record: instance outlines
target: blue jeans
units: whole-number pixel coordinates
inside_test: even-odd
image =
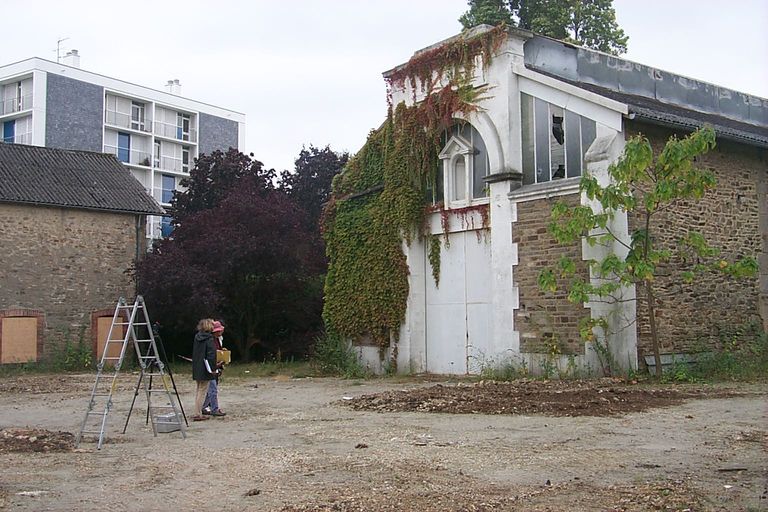
[[[208,389],[205,400],[203,404],[203,408],[210,407],[211,411],[215,411],[219,409],[218,398],[218,386],[216,378],[209,381]]]

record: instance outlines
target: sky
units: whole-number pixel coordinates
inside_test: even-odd
[[[160,90],[169,79],[180,79],[182,96],[246,114],[245,146],[240,149],[278,171],[292,168],[302,146],[330,147],[337,151],[357,152],[364,143],[369,131],[381,124],[386,114],[385,84],[380,73],[408,60],[414,51],[460,32],[458,18],[467,8],[467,0],[236,0],[202,1],[135,0],[126,2],[67,0],[1,0],[2,13],[13,13],[13,24],[3,15],[3,40],[16,42],[0,49],[0,65],[36,56],[56,61],[57,39],[68,38],[60,44],[63,50],[78,49],[82,69]],[[614,0],[618,24],[630,38],[624,58],[768,99],[768,0]]]

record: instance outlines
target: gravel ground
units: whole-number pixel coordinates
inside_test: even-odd
[[[617,382],[565,383],[462,384],[388,380],[284,379],[223,380],[220,395],[227,417],[191,423],[184,440],[178,432],[154,436],[143,420],[144,404],[140,396],[125,435],[121,434],[137,377],[127,374],[118,388],[105,446],[98,452],[92,442],[73,449],[70,434],[78,431],[92,384],[93,375],[13,376],[0,379],[0,395],[6,405],[0,415],[0,510],[29,511],[109,510],[114,511],[178,510],[351,511],[413,510],[418,511],[644,511],[648,510],[741,511],[768,510],[768,411],[765,385],[673,387],[626,386]],[[175,378],[185,405],[193,403],[193,383],[185,376]],[[572,407],[579,400],[593,405]]]

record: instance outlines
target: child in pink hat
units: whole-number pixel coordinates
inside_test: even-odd
[[[223,363],[218,363],[216,367],[216,377],[210,380],[206,397],[203,405],[202,414],[217,417],[222,417],[227,414],[219,408],[218,397],[218,381],[223,369]],[[215,348],[219,350],[223,348],[223,337],[224,327],[220,321],[214,321],[212,330]]]

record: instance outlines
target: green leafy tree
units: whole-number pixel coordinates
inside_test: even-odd
[[[470,9],[459,19],[465,29],[481,24],[497,25],[502,22],[561,40],[566,40],[593,49],[616,55],[626,53],[628,38],[622,29],[618,26],[612,0],[469,0]]]
[[[513,21],[507,0],[470,0],[468,2],[470,9],[458,19],[465,29],[471,28],[478,25],[486,24],[495,26],[504,23],[511,25]]]
[[[626,53],[628,37],[617,24],[613,0],[510,0],[511,12],[518,21],[518,26],[543,35],[563,40],[568,40],[589,48],[617,55]]]
[[[654,283],[661,269],[676,267],[681,284],[690,283],[704,272],[721,272],[736,278],[755,276],[758,264],[750,256],[731,263],[719,257],[720,250],[709,245],[701,233],[688,231],[673,244],[663,244],[655,235],[656,222],[662,213],[681,203],[698,201],[717,184],[711,171],[698,169],[694,165],[695,158],[715,147],[715,134],[711,128],[704,128],[681,140],[672,136],[658,156],[654,156],[649,140],[639,135],[627,141],[623,156],[608,169],[610,183],[602,186],[597,177],[586,173],[582,177],[579,188],[595,206],[583,205],[572,207],[558,202],[553,208],[550,230],[560,244],[574,244],[584,237],[590,246],[603,245],[611,249],[621,247],[620,251],[610,250],[603,259],[588,261],[594,281],[586,281],[576,276],[576,263],[568,258],[561,258],[558,270],[547,269],[538,276],[541,289],[554,292],[558,289],[558,279],[567,279],[568,301],[582,303],[592,300],[616,301],[622,287],[634,286],[647,305],[650,331],[657,375],[661,376],[660,346],[656,321],[656,303]],[[622,211],[636,220],[636,228],[627,240],[613,232],[612,218]],[[599,328],[607,335],[608,323],[606,319],[589,319],[583,324],[582,337],[596,343],[594,331]]]

